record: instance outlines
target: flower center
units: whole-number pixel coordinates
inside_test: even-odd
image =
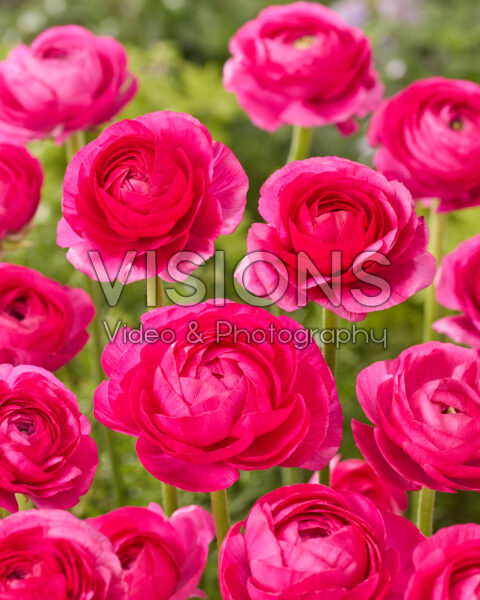
[[[11,316],[15,319],[20,322],[24,320],[26,316],[27,308],[27,301],[25,297],[17,297],[8,304],[5,309],[5,312]]]
[[[122,568],[125,570],[131,569],[144,546],[143,541],[136,539],[126,541],[120,546],[117,551],[117,555],[120,560]]]
[[[442,414],[457,414],[457,412],[455,408],[451,406],[448,407],[442,411]]]
[[[311,35],[305,35],[299,38],[298,38],[293,42],[293,46],[298,49],[307,49],[311,47],[316,41],[318,37]]]
[[[14,422],[14,425],[19,432],[23,434],[27,437],[31,436],[35,431],[35,424],[32,418],[28,416],[23,415],[18,417]]]
[[[459,117],[452,119],[449,124],[449,125],[452,130],[459,131],[463,130],[464,126],[463,122]]]

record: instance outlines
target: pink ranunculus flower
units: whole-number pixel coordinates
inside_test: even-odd
[[[120,563],[109,540],[90,525],[65,511],[57,510],[27,510],[0,520],[0,599],[8,600],[128,600],[127,590],[122,580],[122,571]]]
[[[30,154],[25,148],[5,143],[0,143],[0,241],[10,235],[19,233],[32,219],[40,202],[41,188],[43,181],[43,172],[39,161]]]
[[[15,140],[20,143],[33,139],[53,136],[59,144],[74,131],[90,128],[110,120],[134,96],[138,81],[127,71],[127,58],[124,48],[112,38],[96,35],[76,24],[49,28],[36,38],[29,47],[22,44],[13,49],[0,65],[0,138]]]
[[[463,524],[448,527],[440,530],[431,537],[421,542],[414,551],[413,556],[415,571],[406,590],[405,600],[474,600],[480,596],[480,524]]]
[[[334,380],[317,345],[297,322],[285,317],[275,317],[266,310],[230,302],[219,308],[211,301],[193,306],[163,307],[142,315],[142,331],[137,344],[125,340],[122,329],[106,347],[102,357],[102,364],[109,380],[102,383],[96,391],[94,399],[96,418],[111,429],[137,437],[137,453],[144,467],[158,479],[186,490],[205,493],[226,488],[238,479],[240,470],[262,470],[278,465],[285,467],[301,467],[314,470],[323,468],[339,449],[342,432],[342,417]]]
[[[80,413],[75,396],[50,372],[34,366],[14,366],[3,364],[0,368],[0,506],[12,512],[18,511],[15,493],[24,494],[39,508],[53,508],[68,509],[78,504],[79,498],[89,490],[98,464],[98,456],[96,444],[90,434],[90,425],[88,419]]]
[[[362,117],[377,108],[381,101],[383,88],[373,67],[372,54],[369,41],[362,31],[349,25],[335,12],[318,3],[297,2],[284,6],[271,6],[260,12],[257,18],[244,25],[230,41],[231,57],[224,67],[224,84],[227,90],[236,94],[239,102],[255,125],[271,132],[283,124],[311,127],[334,124],[346,135],[357,129],[354,117]]]
[[[94,279],[112,280],[116,277],[125,282],[135,281],[145,277],[147,270],[147,254],[154,254],[156,272],[169,281],[188,276],[199,264],[214,254],[214,242],[220,234],[231,234],[240,222],[245,208],[248,179],[238,160],[226,146],[212,140],[208,131],[199,121],[187,114],[170,112],[158,112],[113,124],[96,139],[78,152],[66,170],[62,204],[63,215],[58,228],[58,243],[60,247],[68,247],[67,259],[77,268]],[[180,251],[186,255],[174,278],[167,268],[170,258]],[[94,269],[90,251],[99,252],[105,272]]]
[[[458,490],[480,490],[480,358],[475,351],[450,344],[430,342],[408,348],[395,359],[375,363],[360,372],[357,381],[357,396],[364,410],[374,427],[353,420],[353,433],[359,449],[378,476],[404,489],[417,490],[423,486],[437,491],[450,492]]]
[[[372,468],[363,459],[349,459],[341,460],[341,455],[336,455],[330,462],[330,487],[335,490],[340,491],[350,491],[359,493],[366,497],[374,503],[381,511],[388,511],[401,516],[406,510],[408,506],[408,497],[405,491],[385,481],[376,475]],[[319,483],[319,474],[317,471],[311,478],[310,483]]]
[[[86,328],[93,318],[95,313],[94,305],[87,293],[81,289],[64,286],[27,267],[4,263],[0,263],[0,362],[6,362],[17,365],[22,364],[33,364],[53,371],[59,369],[76,355],[85,345],[89,337]]]
[[[340,492],[315,484],[301,484],[278,489],[262,497],[254,505],[245,521],[238,523],[231,528],[222,545],[219,564],[219,579],[223,600],[287,599],[292,600],[401,600],[413,569],[412,550],[424,539],[416,527],[406,519],[388,512],[382,513],[366,498],[356,493]]]
[[[444,257],[441,263],[436,282],[436,289],[437,301],[442,305],[450,309],[459,311],[463,314],[444,317],[433,324],[433,330],[447,335],[456,342],[468,345],[480,350],[480,283],[477,275],[480,268],[480,234],[463,242],[452,252]]]
[[[247,240],[248,252],[236,272],[236,277],[250,293],[275,300],[282,309],[292,311],[312,300],[350,321],[363,320],[370,311],[385,309],[398,304],[432,283],[435,272],[435,259],[427,251],[428,231],[424,220],[416,215],[414,204],[408,191],[402,184],[387,181],[384,176],[365,166],[337,157],[325,157],[297,161],[285,166],[271,176],[261,188],[258,210],[267,223],[256,223],[251,226]]]
[[[205,510],[198,506],[189,506],[180,508],[167,520],[159,505],[151,503],[148,508],[134,507],[124,507],[93,519],[89,519],[89,523],[110,539],[123,568],[123,578],[129,590],[129,600],[185,600],[191,597],[206,597],[201,590],[196,589],[206,564],[209,545],[215,534],[214,518]]]
[[[415,199],[440,198],[439,211],[446,212],[480,204],[480,173],[478,167],[480,160],[480,86],[472,82],[435,77],[418,81],[384,102],[372,119],[368,134],[371,145],[379,147],[374,160],[375,166],[389,178],[401,181],[408,187]]]

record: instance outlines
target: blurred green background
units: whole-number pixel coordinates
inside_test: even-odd
[[[287,126],[271,135],[254,127],[238,106],[235,98],[223,90],[221,78],[222,67],[228,56],[228,40],[241,25],[270,3],[264,0],[24,0],[0,0],[0,54],[5,55],[9,48],[21,41],[28,42],[46,27],[70,23],[80,24],[99,34],[112,35],[127,46],[132,71],[140,78],[139,93],[121,116],[128,117],[163,109],[189,112],[201,120],[210,130],[214,138],[228,144],[241,161],[250,178],[249,202],[244,221],[233,236],[219,240],[217,248],[227,250],[228,296],[237,299],[231,285],[231,274],[245,250],[246,232],[250,223],[259,218],[256,210],[259,187],[270,174],[285,162],[291,131]],[[436,75],[480,81],[480,3],[475,0],[342,0],[327,3],[337,10],[350,22],[363,28],[372,39],[376,65],[389,95],[418,78]],[[355,397],[355,380],[357,372],[373,361],[393,357],[407,347],[421,341],[422,293],[402,305],[383,312],[371,314],[361,326],[375,329],[377,338],[387,328],[388,347],[360,342],[339,349],[337,381],[345,418],[345,431],[342,453],[346,456],[358,456],[350,431],[350,417],[363,418]],[[60,215],[61,184],[65,167],[65,151],[49,141],[31,144],[32,150],[42,160],[46,173],[43,198],[31,237],[32,247],[7,254],[5,260],[27,265],[66,284],[77,286],[84,285],[83,277],[64,259],[65,252],[56,247],[56,224]],[[124,436],[116,436],[121,449],[122,469],[128,488],[128,503],[138,505],[160,500],[160,484],[140,467],[135,453],[133,440]],[[333,126],[315,130],[313,155],[338,155],[371,165],[372,154],[365,140],[365,122],[358,133],[348,138],[341,137]],[[229,492],[234,521],[244,516],[254,500],[281,483],[279,469],[265,473],[242,474],[240,481]],[[95,515],[109,510],[113,502],[109,462],[104,450],[103,435],[98,432],[102,458],[93,488],[72,512],[82,517]],[[95,387],[92,350],[89,346],[59,375],[77,394],[83,411],[91,416],[92,394]],[[480,504],[475,493],[439,495],[435,526],[439,527],[456,522],[480,521]],[[145,284],[139,283],[127,287],[117,307],[103,311],[103,317],[112,322],[122,319],[132,326],[138,326],[138,316],[145,311]],[[480,212],[478,208],[450,215],[446,247],[451,251],[460,241],[480,232]],[[320,309],[313,305],[293,315],[308,326],[320,326]],[[215,561],[213,557],[204,579],[204,587],[210,599],[220,598],[215,581]],[[212,264],[208,264],[195,273],[207,282],[211,294]],[[186,493],[182,495],[182,502],[208,503],[206,498]]]

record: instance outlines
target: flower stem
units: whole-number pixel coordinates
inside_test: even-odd
[[[18,506],[18,511],[23,511],[33,509],[35,508],[35,506],[31,500],[26,496],[22,494],[15,494]]]
[[[65,147],[67,162],[70,163],[74,155],[84,146],[86,142],[85,138],[85,134],[83,130],[79,130],[74,132],[66,139],[65,143]]]
[[[438,201],[432,201],[429,218],[430,240],[429,248],[437,262],[437,268],[443,255],[444,244],[447,222],[447,213],[441,213],[437,212]],[[435,288],[433,284],[425,291],[423,341],[426,342],[436,339],[436,335],[431,326],[438,317],[438,305],[436,301]]]
[[[312,137],[312,129],[298,126],[294,126],[292,136],[289,152],[287,159],[287,163],[308,158]]]
[[[337,350],[336,345],[336,331],[338,327],[338,316],[334,313],[325,308],[323,310],[323,334],[325,339],[325,331],[329,331],[328,342],[324,341],[323,352],[325,360],[333,375],[335,375],[336,361]]]
[[[215,524],[217,542],[218,550],[220,550],[223,541],[231,525],[227,493],[226,489],[210,493],[212,508]]]
[[[420,531],[427,537],[432,536],[435,499],[436,491],[426,488],[422,488],[418,494],[418,500],[416,518],[416,524]]]

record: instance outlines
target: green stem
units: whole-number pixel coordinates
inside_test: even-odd
[[[323,485],[328,487],[330,484],[330,466],[328,463],[319,473],[319,484]]]
[[[210,493],[212,508],[215,524],[217,542],[218,550],[220,550],[223,541],[231,525],[229,511],[227,491],[225,490],[215,491]]]
[[[299,468],[281,468],[282,485],[286,486],[291,485],[297,484],[302,482],[301,472]]]
[[[422,488],[418,494],[418,500],[416,518],[416,524],[420,531],[427,537],[432,536],[435,498],[436,492],[427,488]]]
[[[71,136],[66,139],[65,143],[65,147],[67,162],[70,163],[74,155],[86,144],[85,135],[84,130],[79,130],[72,133]]]
[[[175,487],[167,484],[161,481],[162,489],[162,493],[163,509],[166,516],[169,517],[177,510],[179,506],[178,489]]]
[[[333,375],[335,375],[337,350],[336,345],[336,331],[338,327],[338,316],[334,313],[325,308],[323,310],[323,334],[325,337],[325,331],[329,331],[328,337],[329,341],[324,343],[323,348],[323,352],[325,360]]]
[[[294,125],[289,153],[287,159],[287,163],[308,158],[312,137],[312,129],[296,126]]]
[[[429,218],[430,240],[429,249],[437,261],[437,266],[439,265],[443,255],[445,237],[447,222],[447,213],[441,213],[437,212],[438,201],[432,201]],[[426,342],[436,339],[436,335],[432,328],[432,324],[438,319],[438,305],[436,301],[435,286],[431,285],[425,292],[423,332],[423,341]]]
[[[18,506],[18,511],[23,511],[33,509],[35,508],[35,506],[31,500],[26,496],[22,494],[15,494]]]

